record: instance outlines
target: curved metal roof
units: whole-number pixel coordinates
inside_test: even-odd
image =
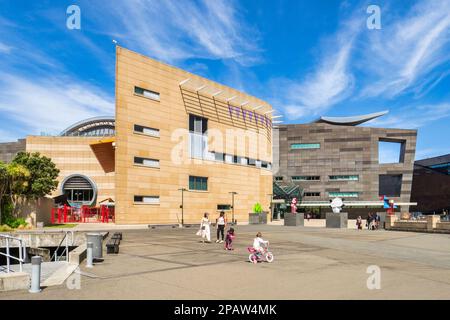
[[[384,115],[388,113],[388,109],[384,111],[378,112],[364,115],[360,115],[348,117],[329,117],[323,116],[313,122],[320,123],[327,123],[331,124],[336,125],[355,126]]]
[[[105,129],[105,128],[114,130],[115,126],[115,116],[98,116],[100,117],[95,117],[83,120],[76,123],[70,126],[61,132],[59,136],[75,136],[90,135],[89,133],[95,132],[95,130],[100,129]]]

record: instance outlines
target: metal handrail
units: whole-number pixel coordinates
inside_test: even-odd
[[[69,260],[69,247],[67,234],[71,233],[71,245],[73,245],[74,239],[74,232],[72,231],[63,231],[65,232],[64,236],[60,242],[50,260],[59,261],[60,257],[62,257],[64,254],[65,252],[67,263]],[[58,251],[64,241],[65,239],[65,247],[63,251],[59,257],[58,256]]]
[[[23,263],[25,262],[26,254],[26,246],[24,246],[23,239],[18,238],[7,235],[0,234],[0,238],[5,239],[6,241],[6,253],[0,252],[0,255],[6,256],[7,262],[6,270],[9,274],[11,270],[12,271],[10,267],[10,259],[13,259],[19,261],[20,268],[20,272],[24,271],[23,270]],[[19,257],[16,257],[10,254],[10,250],[9,245],[10,240],[19,242]]]

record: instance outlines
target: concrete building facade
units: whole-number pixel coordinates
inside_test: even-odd
[[[320,203],[338,197],[355,203],[359,202],[378,201],[380,196],[386,195],[398,202],[409,203],[410,199],[417,131],[412,130],[360,127],[356,125],[374,117],[363,117],[358,121],[340,118],[335,121],[324,121],[331,120],[324,117],[313,123],[305,124],[280,125],[276,130],[279,137],[279,147],[274,150],[274,166],[280,166],[274,174],[275,181],[293,183],[298,184],[303,190],[303,202],[314,203]],[[379,163],[379,146],[380,142],[389,142],[399,144],[399,157],[397,163]],[[399,210],[408,210],[407,205]]]

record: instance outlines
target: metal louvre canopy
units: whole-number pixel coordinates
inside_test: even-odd
[[[94,188],[93,187],[89,181],[83,177],[79,176],[73,176],[65,181],[64,185],[63,183],[63,188],[67,190],[68,189],[88,190],[92,190]]]
[[[254,112],[257,110],[265,115],[274,111],[270,105],[264,102],[260,104],[256,105],[250,105],[248,101],[239,99],[236,95],[232,95],[223,90],[220,90],[197,80],[189,78],[184,80],[179,83],[180,88],[199,93],[201,90],[201,93],[212,98],[220,100],[225,103],[234,105],[241,108],[244,106],[248,107],[248,110]],[[269,118],[272,119],[272,117]]]

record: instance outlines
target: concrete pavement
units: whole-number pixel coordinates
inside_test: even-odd
[[[81,268],[80,289],[69,290],[65,285],[50,287],[37,294],[20,291],[0,293],[0,299],[450,299],[450,235],[384,231],[326,229],[317,227],[288,227],[271,225],[267,226],[236,226],[235,252],[224,251],[222,243],[201,244],[194,228],[131,230],[124,231],[119,255],[104,255],[105,261],[91,269]],[[257,231],[261,231],[269,241],[276,260],[272,263],[260,263],[256,265],[249,263],[247,249]],[[373,264],[381,268],[381,289],[368,290],[366,269]]]

